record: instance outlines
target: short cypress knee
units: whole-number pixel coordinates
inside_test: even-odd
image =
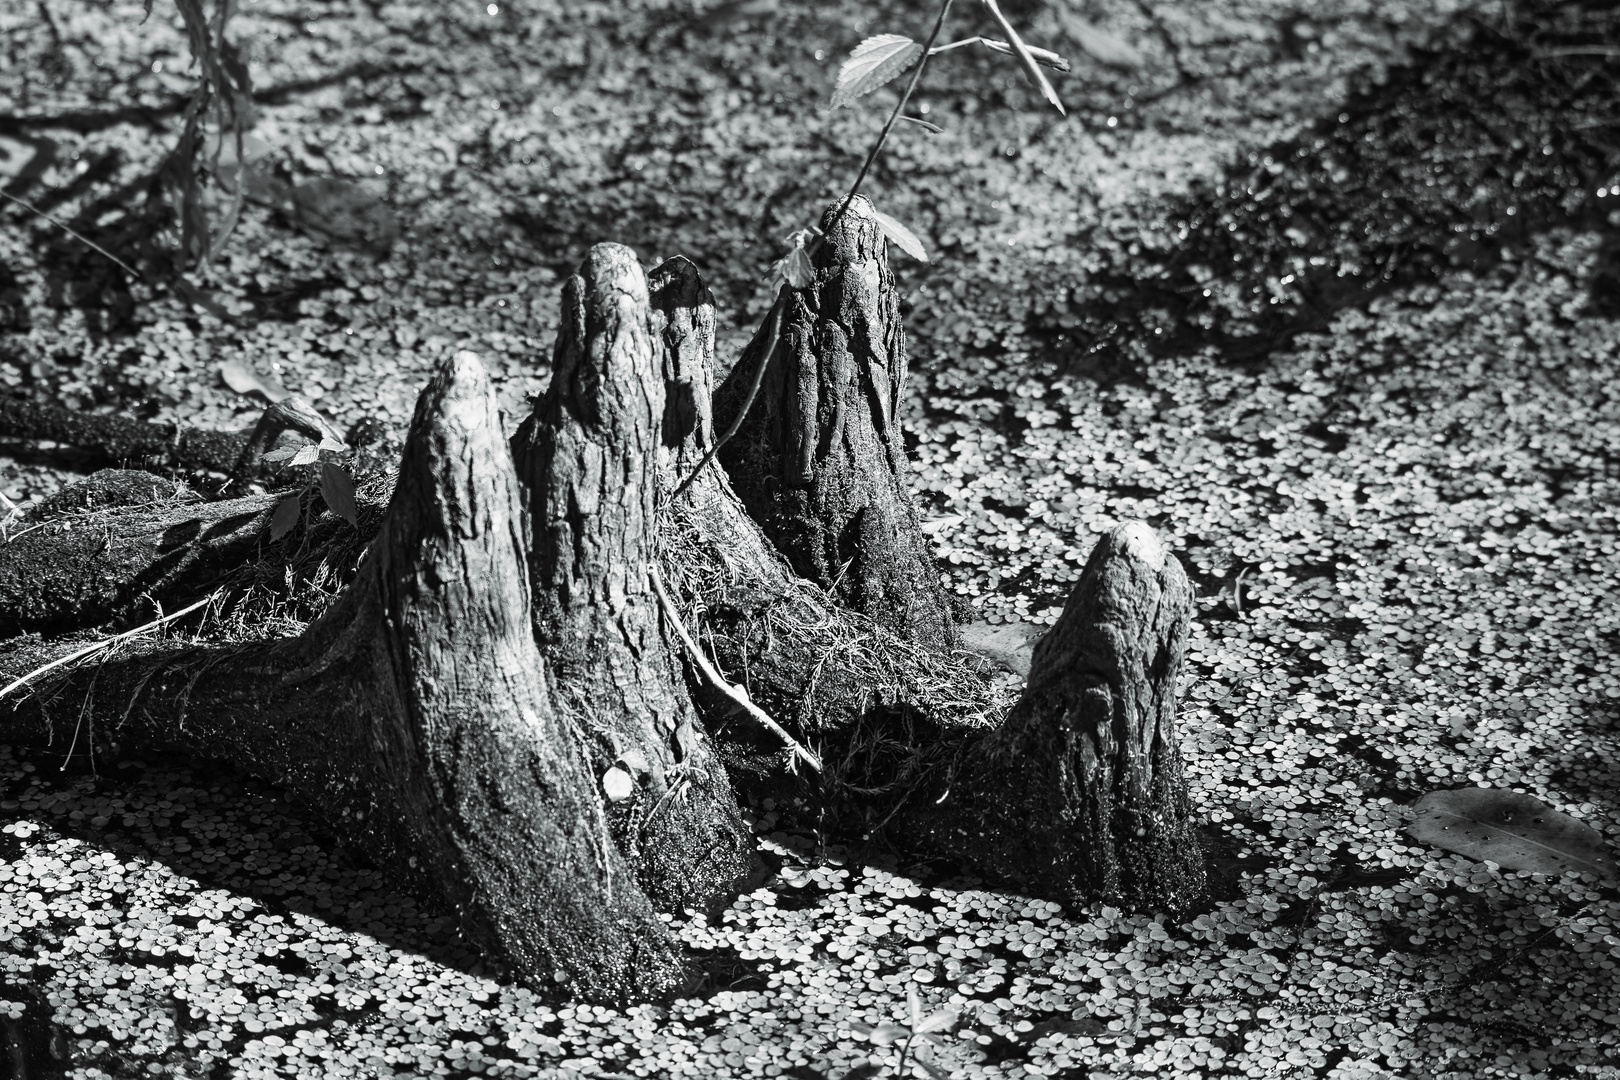
[[[887,257],[887,243],[869,202],[858,195],[841,215],[835,205],[824,216],[825,241],[813,256],[814,280],[806,289],[784,289],[780,337],[774,350],[771,323],[762,328],[714,397],[715,426],[724,432],[744,407],[759,362],[768,364],[758,396],[734,437],[719,455],[743,503],[799,575],[833,591],[840,602],[917,643],[948,649],[954,640],[948,604],[919,523],[907,481],[908,465],[899,419],[908,369],[898,298]]]
[[[1204,854],[1195,834],[1175,729],[1176,683],[1183,661],[1192,608],[1192,589],[1180,565],[1145,524],[1131,520],[1115,527],[1099,540],[1059,619],[1036,646],[1028,686],[1002,726],[963,753],[939,807],[913,814],[914,832],[931,849],[963,860],[996,880],[1022,882],[1030,891],[1068,902],[1105,900],[1138,910],[1183,911],[1199,900],[1205,884]]]

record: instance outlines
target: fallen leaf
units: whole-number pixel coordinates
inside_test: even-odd
[[[270,402],[278,402],[289,396],[289,392],[275,379],[261,376],[241,360],[226,360],[219,363],[218,368],[219,374],[228,388],[239,394],[257,393]]]
[[[1028,676],[1035,644],[1045,632],[1045,627],[1018,621],[997,625],[981,621],[967,624],[958,628],[958,638],[962,647],[981,654],[1024,677]]]
[[[1480,860],[1489,860],[1509,869],[1548,874],[1581,871],[1615,881],[1620,875],[1615,858],[1598,831],[1573,817],[1554,810],[1531,795],[1498,789],[1478,787],[1429,793],[1414,804],[1415,818],[1406,832],[1423,843]]]

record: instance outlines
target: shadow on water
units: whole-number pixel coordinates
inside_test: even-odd
[[[1150,227],[1170,236],[1156,264],[1142,265],[1154,256],[1117,254],[1112,268],[1072,288],[1067,313],[1032,315],[1031,328],[1048,343],[1046,357],[1070,368],[1117,368],[1121,351],[1144,342],[1154,351],[1178,353],[1213,345],[1228,364],[1255,365],[1302,333],[1323,329],[1335,315],[1397,288],[1434,280],[1454,268],[1487,271],[1534,235],[1558,226],[1601,230],[1607,238],[1589,285],[1596,314],[1620,314],[1620,227],[1610,220],[1620,201],[1620,14],[1608,5],[1541,2],[1524,5],[1510,26],[1473,20],[1445,46],[1419,53],[1376,85],[1364,86],[1303,131],[1235,162],[1223,177],[1164,207]]]

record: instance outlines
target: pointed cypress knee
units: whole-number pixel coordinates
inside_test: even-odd
[[[898,298],[887,258],[887,244],[868,201],[858,195],[843,216],[831,207],[823,218],[826,240],[813,259],[815,281],[806,288],[786,292],[779,345],[765,358],[772,337],[770,322],[760,330],[714,398],[715,426],[724,431],[743,408],[760,362],[767,364],[759,394],[734,438],[721,450],[721,460],[746,507],[799,575],[835,592],[840,602],[920,644],[948,649],[954,639],[948,604],[914,509],[899,417],[908,369]]]
[[[5,710],[5,731],[23,734],[77,724],[93,702],[121,742],[222,759],[273,782],[332,821],[350,843],[451,903],[472,940],[511,961],[530,985],[580,999],[619,1004],[664,996],[685,978],[681,953],[615,848],[576,739],[552,711],[533,634],[522,498],[500,430],[496,401],[477,357],[464,352],[440,368],[420,397],[380,533],[344,595],[298,638],[246,645],[163,646],[70,672],[46,695]]]
[[[354,625],[377,624],[373,665],[391,672],[394,709],[378,713],[372,727],[381,772],[392,780],[405,820],[430,859],[430,875],[446,884],[478,935],[514,958],[522,969],[565,981],[584,995],[631,1001],[667,991],[681,975],[680,953],[613,848],[602,809],[576,741],[549,706],[533,635],[522,501],[488,378],[475,355],[461,352],[438,372],[421,396],[406,444],[392,503],[352,602],[366,616],[350,624],[339,617],[312,628],[311,637],[351,635]]]
[[[1099,540],[1059,619],[1036,647],[1027,688],[1000,728],[966,751],[939,808],[913,813],[914,833],[929,849],[961,859],[995,880],[1018,882],[1030,891],[1066,902],[1104,900],[1139,910],[1183,912],[1201,897],[1205,882],[1204,856],[1193,827],[1175,728],[1175,686],[1182,665],[1192,609],[1192,589],[1181,567],[1143,522],[1121,523]]]
[[[554,677],[556,699],[588,749],[593,774],[602,782],[615,840],[653,902],[665,911],[707,907],[727,897],[747,869],[752,843],[732,791],[686,690],[678,638],[661,609],[648,575],[656,557],[657,468],[666,401],[661,344],[654,331],[646,281],[633,252],[619,244],[598,244],[564,287],[564,316],[554,355],[552,383],[513,443],[531,486],[536,634]]]

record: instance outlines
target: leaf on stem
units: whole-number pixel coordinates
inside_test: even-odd
[[[923,262],[929,261],[926,251],[918,237],[896,219],[874,210],[874,218],[885,236],[913,258]]]
[[[903,114],[898,118],[921,127],[933,134],[939,134],[943,132],[943,129],[937,125],[917,117]]]
[[[358,516],[352,480],[344,468],[331,462],[321,462],[321,492],[328,509],[354,527],[358,529]]]
[[[271,542],[278,541],[296,527],[301,514],[300,493],[295,493],[288,496],[278,504],[271,518]]]
[[[852,105],[857,98],[879,88],[905,71],[922,55],[922,45],[902,35],[884,34],[863,40],[841,66],[831,103],[833,109],[842,105]]]
[[[319,448],[317,444],[307,443],[297,449],[289,464],[296,466],[312,464],[319,458]]]
[[[1028,78],[1041,92],[1047,101],[1057,109],[1061,115],[1066,115],[1066,110],[1029,49],[999,7],[997,0],[982,0],[985,7],[1000,25]]]

